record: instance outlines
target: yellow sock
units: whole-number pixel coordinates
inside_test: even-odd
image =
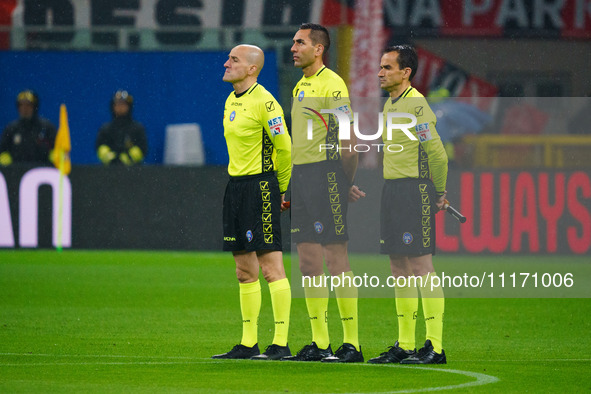
[[[444,298],[443,289],[439,286],[431,288],[432,282],[432,278],[437,275],[434,273],[430,273],[428,279],[426,274],[423,278],[423,285],[420,289],[422,299],[422,303],[426,326],[426,339],[430,339],[435,352],[441,353],[442,349],[443,316],[444,314]]]
[[[418,292],[416,287],[414,281],[408,280],[405,287],[395,287],[395,299],[396,309],[399,331],[398,338],[399,346],[406,350],[411,350],[415,349],[415,332],[418,307]]]
[[[243,322],[243,331],[241,344],[248,347],[254,346],[258,341],[257,329],[261,303],[261,289],[259,280],[249,283],[240,283],[240,303]]]
[[[291,298],[291,290],[289,282],[287,278],[283,278],[274,282],[269,283],[270,292],[275,326],[274,338],[272,343],[281,346],[286,346],[287,344],[290,318]]]
[[[340,275],[342,281],[341,286],[335,287],[335,294],[343,328],[343,333],[344,335],[343,342],[352,344],[359,351],[358,328],[358,289],[353,284],[354,274],[350,271]]]
[[[330,344],[327,321],[328,295],[329,297],[328,287],[324,286],[325,275],[323,274],[312,278],[312,286],[308,286],[308,283],[305,283],[304,290],[306,299],[306,303],[311,325],[312,333],[312,340],[322,349],[326,349]]]

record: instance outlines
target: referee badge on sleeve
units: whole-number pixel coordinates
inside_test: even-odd
[[[431,132],[429,127],[429,123],[423,123],[415,125],[415,129],[419,138],[420,143],[425,142],[431,140],[432,138]]]
[[[285,134],[285,128],[283,124],[283,121],[281,116],[268,120],[268,125],[273,136],[282,135],[280,134]]]

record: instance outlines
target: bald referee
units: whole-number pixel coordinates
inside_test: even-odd
[[[234,89],[225,102],[223,126],[229,154],[228,170],[230,177],[225,193],[223,207],[223,250],[232,252],[235,260],[243,325],[242,341],[228,352],[211,357],[217,359],[242,359],[275,360],[291,355],[287,342],[291,302],[291,289],[283,267],[280,221],[281,208],[291,173],[291,140],[286,127],[282,109],[275,98],[256,80],[264,64],[264,54],[260,48],[250,45],[238,45],[232,49],[226,62],[223,81],[232,83]],[[257,328],[261,302],[261,287],[259,281],[259,266],[270,289],[275,331],[273,342],[261,355],[259,350]]]
[[[446,357],[442,345],[444,298],[441,287],[432,286],[432,280],[435,275],[432,259],[435,248],[435,213],[442,209],[446,193],[447,169],[448,160],[440,138],[436,130],[436,118],[422,94],[411,86],[411,81],[417,70],[418,58],[414,48],[405,44],[387,48],[382,56],[378,75],[381,87],[389,93],[389,98],[385,104],[383,112],[386,118],[390,112],[407,114],[406,118],[393,118],[395,124],[417,122],[407,130],[414,138],[412,139],[400,130],[395,130],[389,135],[384,132],[383,139],[384,144],[383,171],[385,181],[382,193],[381,214],[381,253],[389,255],[391,271],[398,285],[395,292],[399,331],[398,339],[390,349],[379,356],[368,361],[372,363],[435,364],[446,364]],[[415,346],[415,333],[419,291],[421,296],[426,328],[426,343],[417,353]],[[416,284],[412,277],[418,278]]]

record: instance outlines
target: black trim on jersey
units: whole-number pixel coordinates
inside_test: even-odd
[[[409,86],[401,95],[396,98],[393,98],[391,103],[393,104],[397,102],[399,99],[404,98],[409,94],[412,89],[415,89],[411,86]]]
[[[418,148],[418,167],[419,179],[431,179],[430,172],[428,161],[428,154],[424,149],[421,143],[419,143]]]
[[[250,90],[248,94],[250,94],[260,85],[257,83],[256,82]]]
[[[259,84],[255,82],[250,88],[243,92],[239,93],[234,92],[236,97],[236,98],[240,98],[242,96],[247,93],[250,94]]]
[[[408,86],[410,87],[406,89],[401,96],[403,98],[405,98],[410,92],[411,91],[414,89],[412,86]]]
[[[339,134],[339,125],[335,118],[335,115],[329,114],[328,128],[325,140],[325,143],[332,146],[334,148],[326,150],[326,160],[333,161],[340,160],[339,145],[338,132]]]
[[[264,127],[262,129],[262,140],[261,163],[262,167],[261,169],[262,173],[273,172],[273,165],[272,156],[274,147],[272,142],[269,136]]]
[[[316,76],[320,75],[326,68],[326,66],[323,66],[316,74]]]

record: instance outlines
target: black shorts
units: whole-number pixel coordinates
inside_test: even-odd
[[[407,256],[431,254],[435,254],[435,231],[436,195],[433,183],[429,180],[408,178],[396,180],[386,180],[382,190],[381,211],[381,226],[380,253],[385,254],[394,254]]]
[[[296,243],[307,242],[325,244],[346,242],[348,240],[347,219],[349,182],[344,172],[340,161],[325,161],[321,162],[293,166],[291,182],[291,230],[292,242]]]
[[[238,177],[231,177],[226,188],[223,205],[223,251],[240,251],[244,250],[249,252],[263,250],[269,250],[278,251],[282,250],[280,219],[280,213],[281,197],[277,179],[275,173]]]

